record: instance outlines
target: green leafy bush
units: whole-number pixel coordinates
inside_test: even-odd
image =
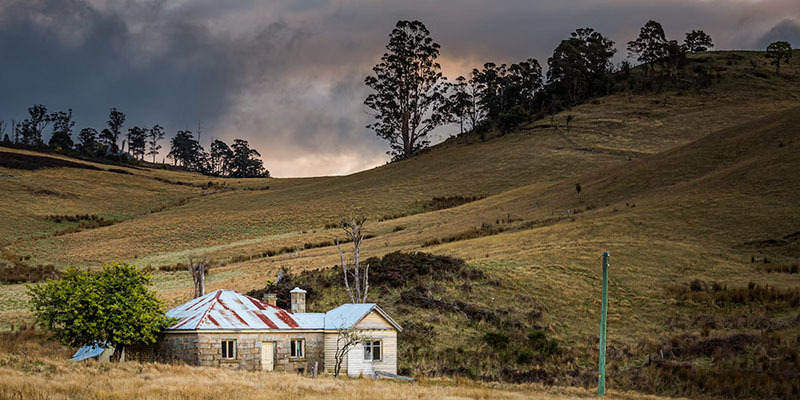
[[[105,264],[100,271],[79,270],[73,267],[67,269],[61,280],[51,280],[41,284],[28,286],[30,306],[38,324],[64,345],[75,347],[103,343],[107,343],[120,349],[137,344],[151,344],[155,342],[159,331],[172,321],[164,315],[163,305],[154,292],[148,289],[152,277],[134,265],[123,263]]]

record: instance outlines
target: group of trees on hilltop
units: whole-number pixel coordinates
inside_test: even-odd
[[[82,128],[77,136],[77,143],[73,141],[73,131],[75,124],[71,108],[67,111],[48,112],[47,107],[40,103],[28,108],[28,117],[20,122],[12,121],[11,129],[13,138],[7,135],[5,121],[0,121],[0,134],[4,143],[34,148],[48,148],[62,152],[74,152],[87,157],[117,161],[145,160],[146,156],[156,163],[156,157],[162,148],[161,141],[165,138],[166,132],[162,126],[157,124],[151,127],[139,126],[128,127],[125,131],[126,114],[114,108],[110,109],[106,126],[100,131],[91,127]],[[170,141],[170,149],[166,157],[172,160],[174,164],[205,174],[236,177],[262,177],[269,176],[269,172],[264,168],[260,153],[250,148],[247,140],[235,139],[231,147],[221,140],[215,140],[211,146],[211,152],[206,152],[190,130],[179,130]],[[46,145],[42,137],[48,127],[52,129],[50,139]]]
[[[390,34],[387,50],[364,83],[372,90],[364,102],[373,112],[374,121],[367,126],[390,143],[390,154],[395,160],[411,157],[430,144],[428,136],[436,127],[456,123],[461,133],[469,131],[484,131],[493,125],[504,133],[531,119],[554,113],[581,103],[591,98],[611,94],[614,90],[615,79],[630,77],[631,64],[624,60],[617,69],[610,61],[616,52],[613,41],[591,28],[576,29],[568,38],[561,41],[547,61],[547,75],[543,77],[542,68],[536,59],[530,58],[510,65],[487,62],[480,68],[474,68],[468,77],[460,76],[448,82],[437,61],[441,46],[431,38],[429,31],[422,22],[400,20]],[[693,30],[685,34],[683,42],[668,39],[661,24],[651,19],[641,29],[638,37],[626,44],[629,55],[644,66],[645,76],[653,79],[663,77],[674,79],[678,69],[686,63],[686,54],[703,52],[714,46],[712,38],[702,30]],[[770,45],[767,53],[779,73],[781,62],[786,62],[791,55],[791,47],[781,43]]]
[[[42,105],[36,105],[28,109],[29,117],[18,124],[14,123],[13,129],[14,141],[29,146],[44,146],[43,134],[47,127],[52,124],[52,135],[48,144],[52,147],[60,147],[64,146],[68,148],[72,147],[73,143],[71,137],[74,121],[72,121],[72,112],[71,108],[68,112],[61,111],[49,113],[46,107]],[[1,131],[4,142],[10,142],[11,140],[5,130],[5,126],[3,123]]]
[[[213,141],[210,147],[210,152],[206,152],[193,135],[191,131],[181,129],[171,140],[171,149],[167,156],[174,160],[176,164],[212,175],[239,177],[264,177],[269,175],[263,166],[263,162],[259,159],[260,153],[256,150],[251,148],[246,140],[240,139],[235,139],[232,145],[228,146],[224,141],[217,139]]]
[[[503,132],[510,131],[536,114],[551,113],[580,103],[589,98],[609,94],[612,90],[614,69],[610,60],[616,52],[613,41],[591,28],[576,29],[567,39],[561,41],[547,61],[548,70],[546,78],[538,61],[532,58],[508,65],[487,62],[480,68],[474,68],[468,77],[460,76],[450,83],[442,74],[438,59],[440,47],[430,36],[429,30],[420,21],[399,21],[389,36],[387,51],[364,82],[373,90],[364,103],[374,111],[374,122],[367,126],[390,143],[390,154],[399,159],[410,157],[429,144],[428,134],[437,127],[452,123],[458,124],[461,133],[495,125]],[[713,45],[711,37],[699,29],[688,33],[683,44],[667,40],[659,23],[651,21],[643,27],[639,38],[629,43],[629,51],[654,71],[657,63],[677,65],[673,60],[682,58],[686,53],[704,51]]]
[[[651,19],[640,30],[639,37],[627,43],[627,49],[631,57],[635,56],[638,61],[646,66],[645,71],[651,73],[655,73],[655,67],[659,64],[671,73],[675,70],[684,62],[687,53],[696,53],[705,51],[714,46],[711,37],[702,30],[693,30],[685,34],[684,42],[680,43],[676,40],[668,40],[661,24]]]

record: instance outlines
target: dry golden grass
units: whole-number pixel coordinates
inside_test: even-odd
[[[558,399],[594,398],[593,391],[577,388],[551,387],[536,384],[518,385],[494,383],[483,383],[461,379],[423,379],[415,383],[368,379],[334,378],[326,375],[315,378],[290,373],[237,371],[222,369],[151,363],[129,362],[124,363],[74,362],[65,360],[71,354],[70,350],[46,339],[42,333],[32,329],[25,328],[12,332],[0,332],[0,398],[5,399],[219,399],[260,399],[266,396],[277,396],[282,398],[327,399]],[[610,391],[609,399],[656,399],[657,397],[631,393]]]
[[[86,169],[66,168],[51,168],[31,171],[0,168],[0,189],[3,193],[0,230],[0,244],[6,245],[10,242],[37,237],[46,242],[50,233],[77,224],[65,223],[58,224],[46,218],[50,215],[65,215],[88,214],[101,216],[110,220],[125,220],[139,217],[166,206],[178,204],[200,194],[200,189],[162,183],[146,177]],[[29,151],[0,148],[0,158],[6,151],[26,154],[37,154]],[[91,164],[77,160],[82,164]]]
[[[263,250],[330,239],[334,233],[323,228],[348,213],[352,199],[360,199],[355,207],[375,221],[382,216],[418,212],[422,203],[435,196],[456,195],[488,196],[526,185],[545,185],[567,179],[572,185],[579,177],[696,140],[710,132],[737,125],[798,104],[800,89],[795,65],[784,77],[759,78],[744,73],[751,59],[758,60],[760,72],[769,72],[759,54],[723,52],[698,56],[713,60],[705,63],[726,69],[719,72],[722,80],[708,89],[647,95],[618,94],[600,99],[598,104],[586,104],[557,115],[555,119],[563,123],[568,113],[575,116],[573,130],[538,129],[546,120],[532,124],[520,133],[484,142],[464,143],[475,139],[461,138],[438,146],[435,150],[409,160],[347,176],[297,179],[212,179],[193,174],[152,169],[130,170],[137,175],[201,184],[208,181],[223,182],[232,187],[271,187],[260,191],[212,191],[185,204],[108,227],[59,237],[23,241],[12,246],[17,253],[29,255],[37,262],[95,265],[109,259],[135,259],[144,264],[163,265],[183,261],[188,254],[205,253],[222,259]],[[27,209],[43,200],[19,195],[9,198],[14,215],[41,215],[44,211]],[[35,218],[13,221],[15,229],[26,229]],[[98,199],[81,199],[81,204],[101,203],[108,193]],[[85,178],[87,183],[99,180],[104,174]],[[187,187],[168,185],[169,190],[184,191]],[[400,222],[377,227],[389,231]],[[44,176],[42,180],[48,182],[57,178]],[[78,177],[84,171],[69,171]]]
[[[48,358],[23,358],[11,355],[0,358],[0,398],[11,399],[220,399],[246,400],[273,397],[300,399],[550,399],[576,399],[597,397],[593,391],[575,388],[548,387],[536,385],[483,384],[467,380],[423,380],[414,384],[381,380],[337,378],[322,376],[315,379],[294,374],[235,371],[212,368],[130,362],[119,364],[101,364],[93,361],[78,363]],[[655,399],[659,397],[609,391],[607,399]]]
[[[326,375],[315,378],[290,373],[237,371],[214,368],[139,362],[101,363],[93,361],[72,362],[65,359],[72,353],[69,349],[47,340],[45,335],[35,330],[23,327],[13,332],[0,332],[0,398],[7,399],[233,399],[241,400],[260,399],[270,396],[285,398],[320,399],[553,399],[591,398],[597,396],[591,390],[530,384],[521,385],[494,383],[483,383],[462,379],[423,379],[413,383],[382,380],[342,378],[338,379]],[[607,398],[639,400],[659,398],[630,392],[616,392],[611,390]]]

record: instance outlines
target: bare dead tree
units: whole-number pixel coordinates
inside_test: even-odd
[[[367,298],[369,289],[369,263],[363,268],[359,262],[359,254],[361,244],[365,237],[364,223],[366,222],[366,218],[362,217],[353,217],[352,214],[348,220],[346,219],[342,221],[341,225],[348,238],[353,244],[353,262],[349,267],[346,261],[339,242],[335,241],[340,257],[341,265],[346,291],[352,303],[365,303]],[[353,285],[349,285],[352,279]]]
[[[189,270],[192,276],[194,284],[194,298],[202,297],[205,293],[205,275],[208,273],[209,265],[207,258],[204,258],[196,263],[194,261],[192,257],[189,257]]]
[[[15,143],[15,144],[19,142],[19,135],[18,124],[16,120],[12,118],[11,123],[11,130],[13,137],[12,142]]]
[[[368,338],[353,327],[345,329],[339,329],[337,336],[337,345],[334,357],[335,364],[334,369],[334,376],[338,377],[341,371],[341,367],[344,360],[351,348],[361,342],[365,342]]]

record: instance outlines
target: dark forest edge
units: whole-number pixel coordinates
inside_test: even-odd
[[[159,143],[165,136],[165,129],[157,124],[149,128],[137,126],[129,127],[119,146],[119,141],[122,136],[126,115],[115,108],[110,108],[107,126],[99,132],[90,126],[79,130],[77,144],[72,137],[75,124],[71,110],[50,112],[44,104],[37,104],[27,109],[29,117],[21,121],[11,120],[11,138],[6,131],[6,122],[0,119],[0,135],[4,146],[59,153],[83,159],[105,163],[129,165],[150,164],[145,161],[145,156],[152,157],[151,167],[166,167],[163,158],[161,164],[155,161],[162,147]],[[230,146],[218,138],[211,143],[209,153],[204,149],[191,130],[178,130],[170,140],[170,151],[165,157],[173,161],[173,166],[211,176],[223,176],[240,178],[253,177],[269,177],[269,172],[264,168],[260,153],[250,147],[246,140],[236,138]],[[46,144],[42,138],[47,127],[51,126],[51,137]]]

